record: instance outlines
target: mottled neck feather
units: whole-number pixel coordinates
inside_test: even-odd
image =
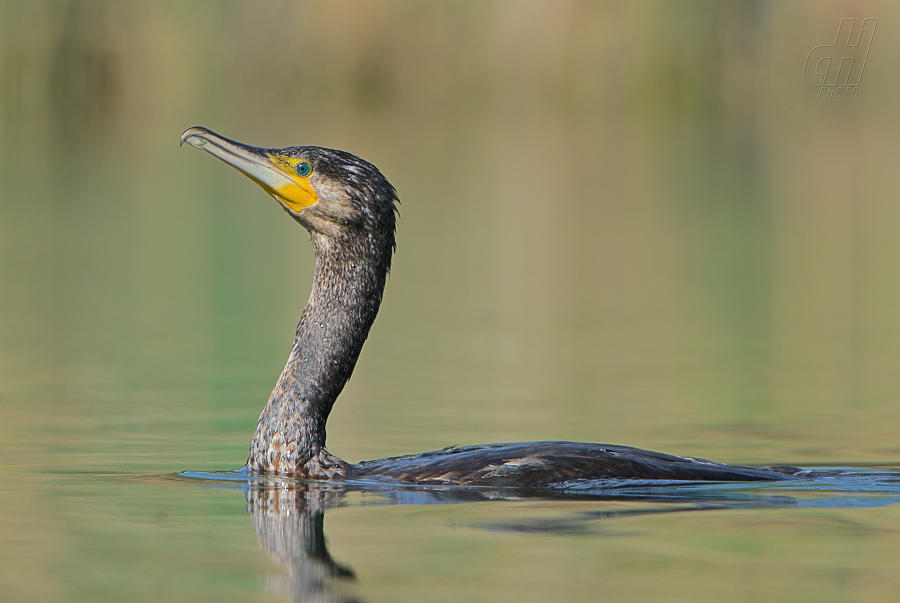
[[[269,472],[313,478],[332,478],[345,474],[348,464],[325,451],[326,421],[335,401],[351,374],[380,305],[392,254],[393,239],[380,241],[362,232],[340,241],[314,232],[312,238],[316,251],[315,275],[310,299],[302,314],[288,361],[259,420],[248,460],[248,468],[254,471]]]

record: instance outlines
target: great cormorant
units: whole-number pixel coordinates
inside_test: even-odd
[[[326,422],[335,401],[350,376],[380,305],[395,243],[396,190],[375,166],[347,152],[312,146],[299,146],[277,149],[252,147],[223,137],[203,127],[191,127],[184,132],[180,141],[211,153],[254,180],[281,205],[285,212],[309,231],[315,254],[315,272],[310,298],[302,314],[288,361],[259,419],[245,468],[253,472],[329,480],[363,479],[416,484],[540,487],[580,480],[641,479],[734,481],[790,479],[802,471],[788,467],[754,468],[724,465],[706,460],[673,456],[629,447],[569,442],[534,442],[446,448],[439,451],[350,464],[329,453],[325,448]]]

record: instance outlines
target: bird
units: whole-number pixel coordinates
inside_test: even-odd
[[[381,304],[395,246],[398,196],[395,188],[375,165],[345,151],[313,146],[295,146],[279,149],[250,146],[227,138],[199,125],[185,129],[180,142],[210,153],[253,180],[280,205],[284,212],[308,231],[316,260],[310,296],[299,321],[288,360],[259,418],[244,470],[254,474],[267,474],[307,480],[349,481],[356,480],[424,486],[471,486],[537,488],[619,480],[772,481],[794,479],[810,472],[792,467],[749,467],[728,465],[697,458],[676,456],[626,446],[558,441],[452,446],[436,451],[349,464],[326,450],[326,422],[337,398],[350,377]]]

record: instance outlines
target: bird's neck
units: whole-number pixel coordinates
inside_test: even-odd
[[[325,450],[326,421],[335,401],[351,374],[380,305],[390,261],[390,250],[368,249],[363,245],[349,252],[346,246],[336,247],[326,240],[315,240],[316,252],[315,276],[310,299],[302,314],[288,361],[259,420],[248,460],[248,468],[255,471],[272,472],[315,478],[329,478],[343,475],[348,465]]]

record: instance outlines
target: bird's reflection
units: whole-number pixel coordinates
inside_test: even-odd
[[[310,484],[289,480],[264,482],[250,482],[246,490],[247,508],[253,522],[261,548],[274,560],[287,569],[287,575],[269,576],[266,580],[267,589],[285,595],[298,602],[351,602],[359,599],[340,592],[356,578],[352,570],[336,562],[329,553],[324,533],[324,517],[326,509],[339,505],[346,489],[339,486],[324,484]]]
[[[361,600],[355,595],[356,579],[352,569],[336,561],[328,550],[324,529],[324,516],[329,509],[348,504],[347,493],[361,493],[368,502],[391,505],[464,503],[468,502],[532,500],[555,501],[563,505],[572,500],[597,502],[597,509],[586,511],[582,509],[556,518],[540,517],[476,523],[469,526],[484,530],[572,535],[601,533],[599,521],[650,514],[789,507],[862,507],[883,506],[900,503],[897,472],[855,472],[822,474],[802,484],[753,486],[709,483],[616,481],[573,483],[562,489],[420,488],[387,483],[353,483],[305,482],[288,478],[260,478],[237,472],[222,474],[182,473],[181,477],[215,480],[220,487],[226,482],[243,490],[261,548],[287,572],[265,579],[267,589],[298,602],[347,602]]]

